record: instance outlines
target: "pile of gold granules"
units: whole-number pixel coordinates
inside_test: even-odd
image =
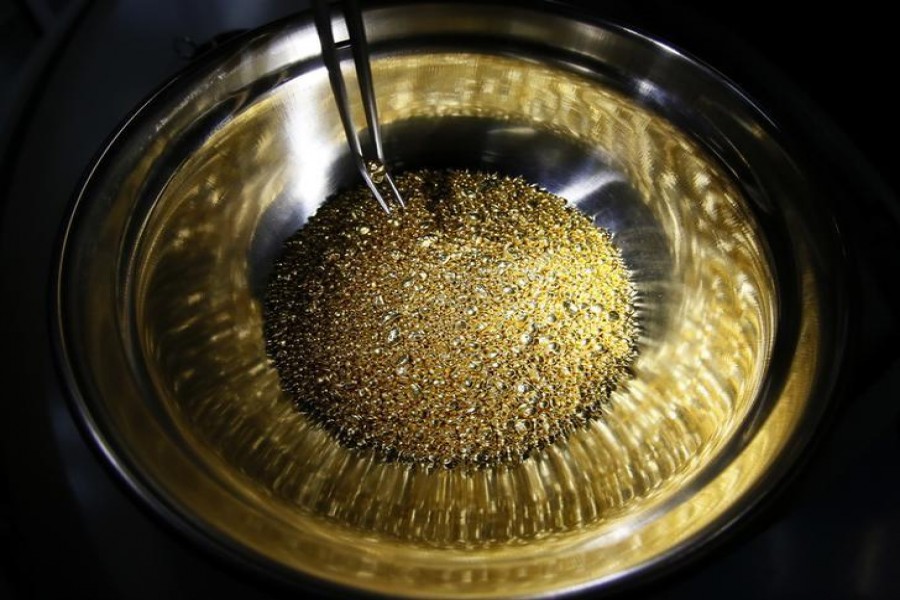
[[[386,215],[363,186],[329,199],[300,231],[287,241],[269,282],[265,303],[266,346],[284,386],[300,409],[350,447],[372,449],[382,458],[434,466],[489,465],[518,461],[596,418],[616,385],[627,375],[636,351],[635,293],[626,268],[610,236],[559,197],[516,178],[462,171],[416,171],[395,178],[407,206]]]

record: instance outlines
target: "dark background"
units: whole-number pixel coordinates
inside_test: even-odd
[[[192,49],[227,31],[259,26],[306,3],[268,0],[0,0],[0,258],[3,390],[0,403],[3,461],[0,465],[0,598],[56,598],[66,596],[104,598],[283,597],[286,593],[193,548],[137,506],[110,477],[84,443],[64,405],[49,356],[45,318],[47,274],[56,233],[77,180],[107,136],[141,99],[188,63]],[[760,102],[834,190],[834,206],[853,260],[854,343],[835,411],[797,478],[722,545],[685,568],[630,593],[660,598],[685,598],[709,594],[745,597],[900,598],[900,377],[897,285],[900,226],[898,155],[896,23],[873,4],[848,5],[833,11],[801,9],[787,3],[730,1],[708,5],[698,2],[573,2],[583,10],[649,32],[712,64]]]

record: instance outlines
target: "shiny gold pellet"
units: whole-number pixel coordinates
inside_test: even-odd
[[[461,171],[417,171],[395,178],[408,207],[386,215],[364,187],[330,198],[300,231],[288,240],[269,281],[265,303],[266,345],[284,387],[304,412],[348,446],[373,449],[380,457],[434,466],[489,465],[520,460],[596,418],[616,385],[626,376],[636,351],[634,292],[627,269],[610,236],[560,198],[516,178]]]

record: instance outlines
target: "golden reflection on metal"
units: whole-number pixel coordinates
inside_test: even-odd
[[[496,57],[424,55],[373,62],[379,86],[394,91],[383,104],[384,123],[422,116],[477,115],[549,127],[606,151],[637,189],[670,239],[676,289],[669,305],[644,309],[671,311],[668,328],[660,339],[643,339],[633,381],[616,393],[608,416],[519,466],[475,471],[430,471],[410,465],[379,462],[368,454],[349,451],[301,416],[282,392],[264,349],[259,298],[251,291],[247,256],[234,248],[250,248],[259,223],[272,203],[284,201],[292,159],[303,164],[301,128],[283,129],[281,119],[295,88],[309,87],[319,73],[303,76],[233,121],[181,169],[165,191],[147,227],[139,266],[137,322],[150,373],[200,455],[220,455],[226,468],[279,501],[292,518],[330,523],[350,534],[432,547],[520,553],[524,541],[613,530],[681,488],[721,448],[753,404],[772,340],[774,312],[772,281],[756,229],[725,174],[676,129],[625,99],[566,72]],[[315,89],[324,102],[327,88]]]
[[[419,117],[478,117],[545,129],[603,153],[638,193],[667,240],[673,268],[662,282],[666,295],[645,293],[640,308],[646,314],[663,313],[666,327],[641,339],[634,379],[615,393],[607,417],[518,465],[479,470],[429,470],[415,465],[381,462],[369,454],[348,450],[302,416],[282,391],[264,350],[260,303],[250,259],[266,218],[290,205],[299,225],[311,210],[295,198],[323,193],[322,170],[330,158],[308,145],[314,137],[340,148],[340,122],[327,108],[331,102],[324,71],[316,69],[284,83],[226,123],[173,174],[144,225],[134,263],[132,295],[139,358],[183,439],[181,445],[157,444],[161,427],[125,405],[109,409],[139,466],[164,486],[171,503],[199,517],[204,524],[294,569],[337,582],[391,594],[481,596],[536,594],[575,587],[635,566],[702,530],[749,489],[790,434],[798,412],[789,400],[778,403],[746,450],[711,481],[694,483],[753,410],[772,347],[777,310],[776,293],[760,234],[729,176],[677,128],[628,99],[570,71],[512,58],[472,54],[416,54],[372,61],[384,125]],[[800,345],[783,398],[804,397],[815,366],[815,306],[809,306],[802,323]],[[99,382],[100,392],[115,396],[115,383]],[[315,121],[297,107],[322,107]],[[197,462],[211,478],[194,477]]]

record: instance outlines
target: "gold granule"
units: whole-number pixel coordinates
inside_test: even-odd
[[[596,418],[616,385],[624,378],[635,356],[637,331],[630,277],[611,236],[560,198],[516,178],[461,171],[417,171],[395,178],[407,206],[387,216],[362,186],[327,200],[299,233],[288,240],[270,278],[265,301],[265,342],[285,388],[304,412],[348,446],[373,449],[380,457],[435,466],[488,465],[519,460]]]

